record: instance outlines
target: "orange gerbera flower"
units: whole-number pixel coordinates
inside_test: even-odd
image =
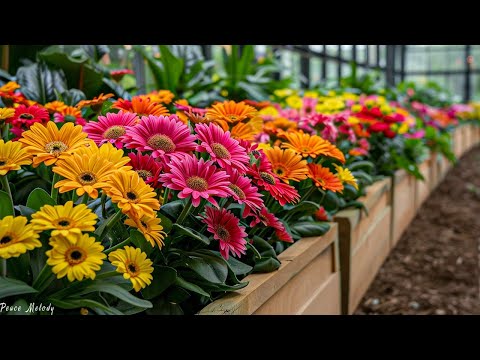
[[[105,96],[102,92],[98,97],[95,97],[91,100],[83,100],[79,102],[76,106],[77,108],[81,109],[88,106],[92,107],[92,110],[96,111],[100,110],[104,102],[115,95],[111,93],[107,94],[105,94]]]
[[[13,92],[21,87],[19,84],[13,81],[10,81],[0,87],[0,92],[4,92],[9,93]]]
[[[82,116],[80,109],[70,106],[65,106],[65,107],[58,110],[56,110],[62,114],[62,115],[67,116],[71,116],[77,118],[81,118]]]
[[[294,151],[289,149],[283,150],[278,147],[267,149],[263,151],[272,164],[272,170],[280,179],[286,183],[289,183],[289,180],[300,181],[306,179],[309,173],[307,166],[307,161],[302,159],[302,156],[296,154]]]
[[[324,190],[330,190],[334,192],[342,192],[344,188],[342,183],[329,169],[318,164],[310,163],[308,167],[309,172],[308,177],[312,179],[314,183],[317,187],[321,187]]]
[[[187,124],[188,122],[188,118],[184,111],[179,110],[175,112],[177,116],[183,123]],[[187,100],[185,99],[181,99],[175,102],[177,103],[174,104],[177,104],[185,106],[189,106],[189,104]]]
[[[255,135],[259,134],[262,130],[263,126],[263,119],[260,117],[256,117],[245,123],[242,122],[237,124],[232,128],[231,133],[231,137],[237,139],[242,139],[248,141],[254,141]]]
[[[337,159],[343,163],[346,161],[344,155],[336,146],[316,135],[312,135],[301,132],[285,132],[281,134],[289,141],[286,143],[282,143],[282,148],[289,148],[293,150],[304,157],[309,157],[316,158],[319,154]]]
[[[64,108],[68,107],[67,106],[64,102],[55,100],[57,101],[55,101],[49,102],[44,105],[44,108],[51,114],[55,113],[56,112],[61,112]]]
[[[160,90],[158,91],[153,91],[148,94],[144,95],[144,97],[148,97],[154,102],[160,103],[163,104],[170,104],[175,96],[171,91],[167,90]]]
[[[152,101],[147,97],[138,96],[134,96],[131,101],[122,99],[120,99],[113,104],[112,108],[114,108],[137,114],[139,117],[151,115],[157,116],[164,115],[169,115],[169,110],[162,105]]]
[[[235,123],[240,122],[248,118],[252,118],[257,114],[257,110],[253,107],[245,104],[244,102],[237,103],[233,101],[225,101],[222,103],[218,103],[207,109],[207,118],[217,121],[229,123]]]

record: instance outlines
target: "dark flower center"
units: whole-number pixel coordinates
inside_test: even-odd
[[[246,196],[244,192],[241,188],[234,184],[230,184],[229,187],[238,197],[241,200],[245,200],[246,198]]]
[[[7,244],[13,240],[13,238],[7,235],[7,236],[2,237],[2,239],[0,239],[0,245],[4,245]]]
[[[148,227],[148,226],[144,221],[140,221],[140,222],[143,227],[147,229]]]
[[[274,172],[279,176],[283,176],[286,172],[284,168],[280,167],[279,167],[275,169],[274,168]]]
[[[154,135],[148,139],[147,144],[152,148],[156,150],[162,150],[166,153],[169,153],[174,151],[176,147],[174,143],[171,138],[165,135],[161,134],[157,134],[155,135]]]
[[[82,263],[86,258],[86,253],[83,249],[76,247],[72,248],[71,248],[66,252],[65,257],[66,261],[68,262],[70,266],[76,265]]]
[[[90,172],[85,172],[81,174],[80,174],[78,178],[79,179],[79,183],[83,185],[88,185],[96,182],[96,178],[94,174]]]
[[[274,176],[266,172],[260,172],[260,176],[263,180],[271,185],[275,185],[276,183]]]
[[[228,242],[230,239],[230,234],[228,230],[224,227],[220,225],[218,225],[216,229],[216,233],[221,240],[224,241]]]
[[[200,192],[208,190],[208,182],[204,179],[200,177],[196,176],[189,177],[186,181],[187,186],[192,189]]]
[[[121,136],[125,135],[126,131],[124,127],[122,126],[117,125],[109,128],[104,132],[103,137],[107,139],[116,139],[120,137]]]
[[[150,176],[151,178],[152,174],[150,171],[144,170],[136,170],[136,171],[140,178],[141,177],[145,182]]]
[[[34,118],[34,116],[32,114],[28,113],[24,113],[20,115],[19,118],[24,119],[30,120]]]
[[[79,251],[75,250],[71,252],[70,257],[74,260],[78,260],[82,257],[82,253]]]
[[[0,161],[0,166],[2,166],[6,165],[6,161]]]
[[[134,192],[130,191],[126,193],[126,197],[130,200],[133,201],[137,199],[137,195]]]
[[[216,156],[217,157],[221,159],[230,159],[231,157],[231,155],[229,151],[221,144],[217,143],[213,143],[211,147],[213,152]]]
[[[235,115],[228,115],[228,117],[231,121],[235,121],[239,118]]]
[[[56,157],[57,157],[64,151],[68,149],[68,146],[64,143],[60,141],[53,141],[49,143],[48,142],[45,146],[45,150],[49,153],[52,154]]]
[[[68,227],[70,225],[70,221],[69,221],[65,219],[61,220],[60,219],[57,223],[59,226],[64,227]]]
[[[133,273],[137,271],[137,269],[135,265],[134,264],[130,264],[129,263],[128,268],[130,271],[130,272],[134,272]]]

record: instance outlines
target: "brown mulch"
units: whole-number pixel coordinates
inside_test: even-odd
[[[454,168],[450,170],[443,182],[436,188],[425,202],[415,218],[385,262],[361,302],[354,314],[480,314],[479,283],[480,203],[480,146],[466,154]]]

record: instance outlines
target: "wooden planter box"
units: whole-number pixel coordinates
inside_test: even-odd
[[[391,247],[390,231],[391,223],[391,178],[387,178],[368,187],[366,196],[358,199],[366,205],[368,215],[358,209],[344,210],[338,213],[333,220],[339,223],[340,254],[340,263],[342,279],[342,314],[349,314],[353,313],[390,251]]]
[[[340,270],[338,256],[338,225],[331,222],[331,229],[324,235],[320,237],[303,238],[278,256],[282,263],[278,270],[270,273],[252,274],[243,279],[249,282],[248,286],[238,291],[230,293],[210,304],[200,311],[199,315],[233,315],[270,314],[274,315],[313,314],[340,314]]]
[[[415,215],[415,204],[416,182],[415,178],[404,170],[397,170],[393,176],[392,207],[392,233],[391,237],[392,243],[392,248],[396,245],[401,236]]]
[[[453,131],[452,135],[453,143],[453,149],[454,153],[457,158],[460,158],[463,153],[463,142],[462,144],[463,138],[463,134],[462,127],[456,127]]]
[[[434,188],[441,183],[450,169],[452,165],[451,164],[446,157],[441,154],[436,153],[432,155],[432,158],[436,160],[434,161],[436,170],[434,172],[435,179],[434,184]]]
[[[430,158],[419,165],[419,169],[421,173],[425,180],[415,179],[415,210],[417,211],[421,206],[435,186],[434,183],[435,179],[435,175],[432,163],[435,164],[435,159],[431,156]]]

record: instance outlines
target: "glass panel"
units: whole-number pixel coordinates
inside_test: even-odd
[[[364,63],[367,61],[366,56],[367,55],[366,52],[367,45],[356,45],[356,59],[358,63]]]
[[[334,56],[337,56],[338,54],[338,45],[326,45],[326,48],[327,54]]]
[[[314,51],[319,53],[323,51],[323,45],[309,45],[309,48]]]
[[[341,58],[349,60],[353,59],[352,58],[352,45],[341,45]]]
[[[337,76],[337,62],[332,60],[327,60],[326,67],[326,78],[329,80],[336,80]]]
[[[321,67],[322,61],[318,58],[311,58],[310,63],[310,85],[313,86],[319,84],[321,80]]]
[[[369,60],[368,60],[370,65],[375,65],[376,63],[376,45],[368,45],[369,51]]]
[[[380,66],[386,66],[386,45],[380,45]]]

